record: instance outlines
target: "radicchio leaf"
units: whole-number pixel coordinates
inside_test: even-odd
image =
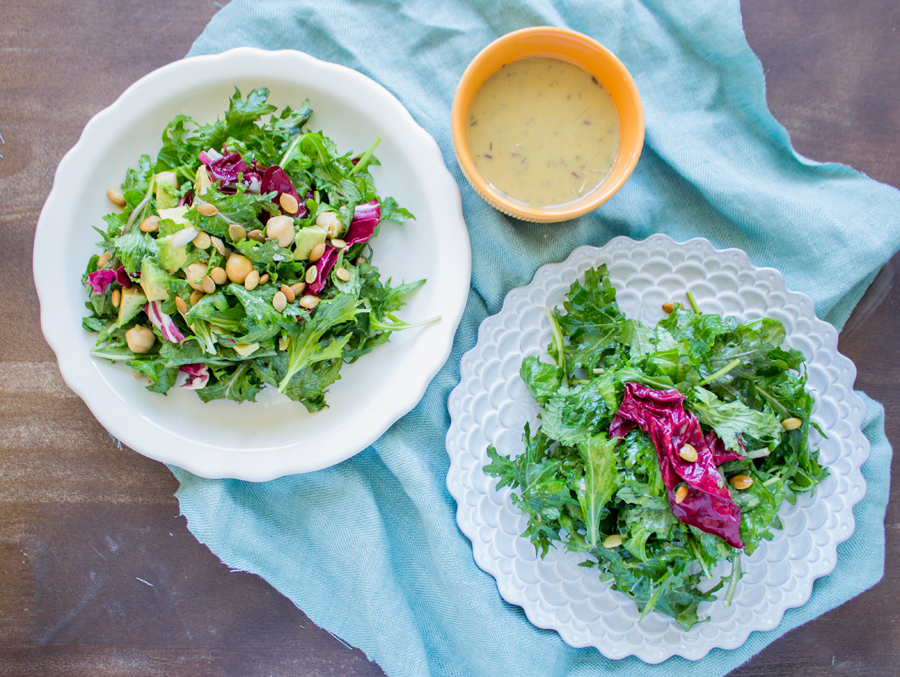
[[[299,218],[306,217],[307,211],[305,202],[300,197],[290,179],[281,167],[274,165],[265,170],[261,179],[261,193],[277,192],[272,201],[279,206],[284,214],[290,214],[281,207],[280,200],[282,194],[288,194],[296,199],[298,206],[298,211],[294,214],[289,215]]]
[[[161,301],[150,301],[145,305],[144,310],[151,322],[162,334],[164,339],[173,343],[180,343],[184,340],[184,336],[174,322],[170,316],[161,311]]]
[[[381,211],[380,205],[377,200],[355,206],[353,219],[343,239],[347,247],[357,243],[368,241],[372,236],[375,229],[380,221]],[[337,258],[338,250],[329,245],[320,259],[316,262],[317,276],[315,281],[307,286],[307,293],[317,296],[325,286],[328,275]]]
[[[736,548],[743,548],[739,533],[741,516],[740,509],[733,501],[716,466],[724,461],[741,457],[726,451],[723,444],[713,431],[704,436],[697,418],[683,407],[684,397],[678,390],[657,391],[637,382],[626,382],[623,401],[610,426],[610,438],[622,437],[637,426],[651,437],[656,450],[663,480],[668,490],[669,502],[675,516],[683,523],[695,526],[703,531],[720,537]],[[697,450],[698,460],[692,463],[684,460],[678,452],[687,443]],[[675,503],[675,488],[683,481],[688,485],[688,494],[682,502]]]
[[[248,192],[259,193],[261,184],[261,177],[258,171],[249,167],[238,152],[222,155],[212,149],[201,151],[198,156],[201,162],[205,165],[210,178],[212,182],[220,181],[219,188],[221,192],[234,192],[240,176],[242,181],[247,187]]]
[[[126,288],[131,288],[131,281],[123,266],[116,270],[106,269],[99,270],[88,274],[88,280],[94,292],[100,294],[105,293],[111,283],[117,282],[122,286]]]
[[[180,371],[188,375],[187,381],[181,387],[187,389],[197,390],[206,386],[209,380],[209,370],[206,364],[199,363],[193,363],[180,366]]]

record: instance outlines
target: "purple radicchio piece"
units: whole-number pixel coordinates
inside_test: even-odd
[[[220,181],[219,190],[226,193],[234,191],[240,177],[248,192],[260,193],[261,177],[258,171],[250,168],[239,153],[234,152],[223,155],[212,149],[204,151],[200,151],[198,156],[201,162],[206,166],[207,172],[212,182]]]
[[[104,269],[93,272],[88,274],[88,280],[94,292],[100,294],[105,293],[111,283],[117,282],[122,286],[126,288],[131,288],[131,281],[126,272],[123,266],[116,270]]]
[[[282,213],[290,215],[297,218],[302,218],[306,216],[307,212],[305,201],[301,199],[290,179],[281,167],[274,165],[265,170],[262,175],[261,182],[261,193],[277,192],[272,201],[281,209]],[[290,194],[297,202],[298,206],[298,210],[295,214],[290,214],[281,206],[280,199],[283,194]]]
[[[170,316],[161,311],[161,301],[150,301],[145,305],[144,310],[151,322],[162,334],[164,339],[173,343],[181,343],[185,338]]]
[[[353,219],[343,238],[347,248],[357,243],[369,241],[380,221],[381,213],[380,205],[377,200],[355,206]],[[329,245],[322,256],[316,263],[317,275],[316,280],[307,287],[307,294],[318,295],[324,287],[331,269],[336,261],[338,250]]]
[[[179,371],[187,374],[187,380],[181,387],[187,389],[196,390],[205,387],[209,380],[209,370],[206,364],[199,363],[180,365]]]
[[[703,531],[720,537],[735,548],[743,548],[739,533],[741,516],[740,510],[734,502],[716,465],[739,456],[726,451],[722,442],[712,430],[705,436],[695,415],[684,408],[684,396],[677,390],[658,391],[639,383],[627,382],[624,398],[610,426],[609,438],[619,438],[638,426],[651,437],[656,450],[663,480],[668,490],[669,502],[675,516],[683,523],[695,526]],[[697,449],[697,462],[687,462],[678,453],[686,443]],[[682,481],[688,485],[688,495],[678,504],[675,500],[675,489]]]

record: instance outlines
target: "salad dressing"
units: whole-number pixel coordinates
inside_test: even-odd
[[[483,177],[497,189],[514,199],[533,206],[546,207],[568,203],[588,193],[604,179],[614,164],[621,134],[619,118],[611,96],[594,77],[582,68],[556,58],[532,57],[506,64],[485,81],[475,96],[468,114],[467,142],[476,167]]]

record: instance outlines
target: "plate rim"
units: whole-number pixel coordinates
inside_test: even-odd
[[[163,66],[148,73],[127,87],[112,104],[92,116],[71,148],[59,162],[35,230],[31,267],[39,300],[42,333],[56,356],[62,377],[111,435],[141,454],[210,479],[230,478],[260,482],[291,474],[315,471],[339,463],[367,448],[420,401],[432,380],[449,358],[456,331],[465,309],[471,277],[471,248],[458,185],[448,169],[437,142],[415,120],[403,104],[381,84],[351,68],[322,60],[296,50],[267,50],[241,46],[217,54],[189,57]],[[285,457],[300,444],[256,450],[251,454],[192,441],[185,450],[186,440],[137,416],[127,422],[116,417],[116,413],[128,415],[128,408],[92,369],[96,359],[65,348],[65,340],[72,332],[53,307],[54,282],[51,276],[41,274],[48,268],[47,252],[52,250],[53,220],[65,207],[67,196],[73,193],[73,175],[77,173],[79,162],[92,156],[91,144],[112,125],[126,121],[145,95],[172,89],[174,83],[183,87],[204,72],[217,73],[211,82],[216,85],[245,78],[264,79],[267,72],[280,81],[296,82],[299,88],[305,68],[363,86],[367,95],[402,121],[405,147],[415,143],[416,154],[406,158],[414,169],[425,166],[430,170],[423,183],[432,212],[441,218],[437,225],[455,224],[456,228],[436,227],[442,249],[453,253],[459,283],[441,290],[441,322],[428,327],[429,355],[418,355],[411,371],[419,377],[403,379],[403,391],[378,403],[380,420],[341,430],[342,446],[329,446],[324,454],[310,460],[301,454]],[[132,426],[151,433],[154,439],[144,439]],[[366,407],[367,417],[376,407]]]
[[[809,601],[815,580],[831,573],[837,564],[837,547],[850,538],[856,529],[853,508],[866,494],[866,485],[860,469],[870,455],[870,443],[861,430],[866,410],[864,403],[853,388],[857,372],[854,363],[838,351],[838,334],[835,328],[816,316],[813,302],[808,295],[787,289],[782,273],[775,268],[755,266],[744,251],[738,248],[717,249],[707,238],[698,237],[679,242],[661,232],[636,241],[628,236],[616,236],[600,247],[586,245],[575,248],[563,261],[541,265],[529,283],[511,290],[506,294],[500,311],[486,318],[479,326],[475,345],[464,354],[460,362],[460,381],[448,397],[448,410],[451,421],[445,440],[450,460],[446,481],[448,491],[457,503],[456,517],[459,528],[472,544],[474,560],[479,567],[494,578],[503,599],[522,608],[531,623],[540,628],[555,630],[566,643],[577,648],[594,647],[607,658],[618,660],[631,656],[650,664],[656,664],[677,656],[693,661],[702,659],[713,649],[736,649],[746,642],[751,632],[771,630],[780,624],[787,609],[801,607]],[[823,337],[823,346],[836,356],[849,375],[840,381],[846,381],[848,397],[857,413],[851,422],[851,437],[858,450],[853,456],[848,476],[861,484],[863,490],[844,501],[843,523],[849,527],[845,532],[835,534],[824,547],[829,555],[827,564],[810,571],[801,581],[801,597],[779,603],[774,616],[768,618],[765,627],[747,627],[740,623],[738,632],[722,639],[707,638],[688,645],[681,643],[680,650],[645,642],[629,651],[615,650],[603,643],[591,640],[590,632],[579,635],[571,627],[541,609],[540,600],[528,600],[523,590],[512,585],[513,578],[499,571],[495,560],[490,557],[485,543],[476,537],[479,526],[467,521],[467,509],[461,481],[467,470],[462,470],[456,442],[461,433],[458,408],[466,387],[465,376],[472,362],[478,358],[477,349],[495,323],[499,325],[505,313],[510,312],[518,296],[550,277],[552,272],[564,266],[576,266],[577,259],[589,256],[595,261],[606,252],[618,247],[650,247],[654,245],[669,249],[693,247],[732,257],[741,268],[770,276],[786,296],[804,306],[815,328]],[[496,480],[491,479],[491,490],[496,492]],[[576,273],[575,279],[580,279],[584,273]]]

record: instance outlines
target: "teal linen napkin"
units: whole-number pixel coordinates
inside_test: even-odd
[[[314,622],[362,649],[391,676],[458,675],[462,677],[688,674],[695,664],[676,657],[654,667],[633,658],[612,662],[593,649],[571,649],[556,633],[531,626],[521,609],[502,601],[493,578],[474,565],[470,544],[455,525],[456,505],[444,486],[449,463],[443,441],[448,427],[447,397],[459,378],[459,359],[474,345],[481,320],[499,310],[506,292],[529,282],[539,265],[562,260],[579,244],[602,245],[617,234],[641,239],[660,231],[680,241],[702,235],[719,247],[742,247],[755,265],[780,268],[789,287],[813,297],[818,315],[841,327],[876,272],[900,246],[900,193],[846,167],[812,162],[794,153],[787,134],[766,109],[762,68],[743,35],[738,1],[711,0],[677,3],[660,0],[563,3],[550,0],[407,2],[335,0],[313,4],[311,0],[233,0],[212,20],[189,55],[215,53],[234,47],[291,48],[356,69],[390,89],[437,142],[460,185],[473,251],[472,289],[451,355],[417,407],[370,447],[338,467],[259,484],[230,480],[205,480],[172,467],[181,484],[177,495],[191,531],[231,568],[259,574],[305,611]],[[613,50],[632,72],[644,100],[647,135],[643,155],[629,183],[601,209],[571,222],[550,226],[520,222],[499,215],[476,196],[455,166],[448,115],[457,81],[472,57],[495,37],[532,24],[565,26],[589,34]],[[864,471],[869,493],[855,509],[856,531],[840,548],[837,569],[816,583],[810,603],[789,612],[775,631],[754,633],[737,651],[714,650],[701,662],[704,675],[725,675],[782,634],[871,587],[883,575],[884,531],[891,454],[880,405],[865,397],[868,410],[864,430],[873,447]]]

